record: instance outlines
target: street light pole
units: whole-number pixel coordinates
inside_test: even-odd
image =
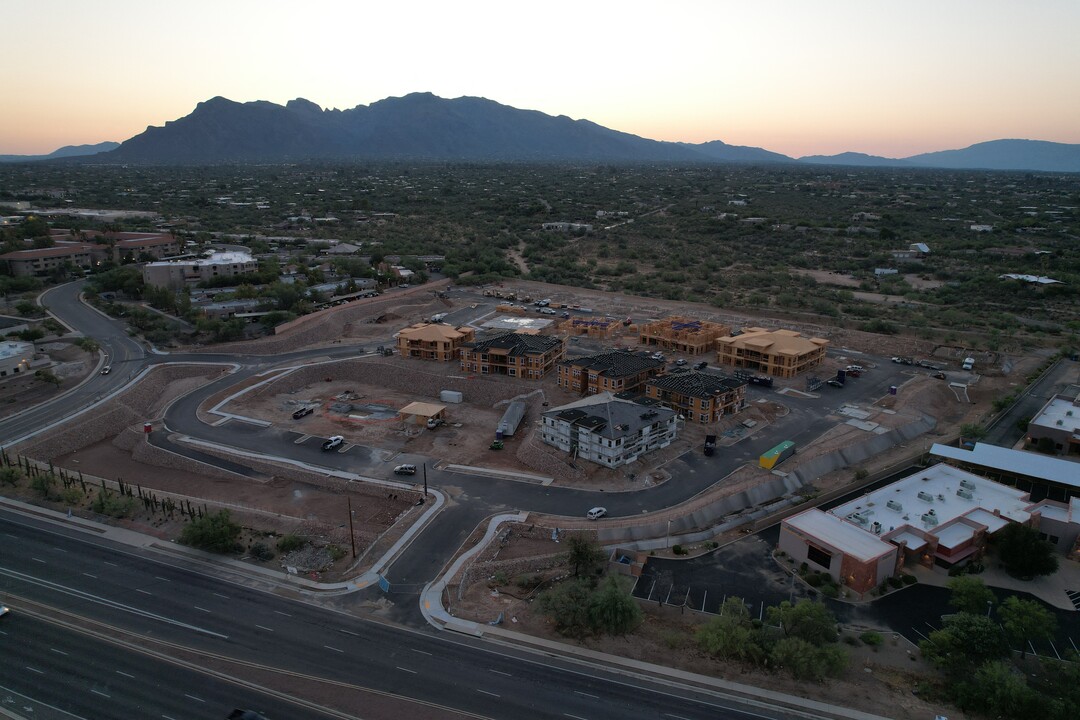
[[[350,537],[352,557],[355,561],[356,557],[355,537],[353,525],[353,513],[351,507],[351,496],[347,497],[348,506]]]

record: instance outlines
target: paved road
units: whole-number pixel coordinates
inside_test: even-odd
[[[419,717],[435,706],[492,718],[659,718],[741,718],[745,714],[728,701],[708,693],[638,678],[633,681],[602,669],[485,645],[445,633],[408,631],[283,597],[279,594],[228,583],[135,549],[116,547],[106,541],[0,512],[0,533],[6,550],[0,563],[0,590],[15,609],[0,630],[23,633],[25,619],[19,616],[19,599],[84,617],[88,626],[103,623],[138,637],[249,663],[266,672],[275,671],[283,682],[295,676],[322,677],[366,698],[372,693],[390,694],[395,717]],[[87,670],[71,680],[81,703],[89,685],[120,670],[136,676],[139,662],[117,658],[81,636],[65,643],[63,633],[46,631],[42,645],[20,651],[20,660],[56,678],[75,654],[87,652]],[[142,693],[132,699],[178,719],[192,714],[172,715],[187,703],[187,693],[208,700],[222,697],[210,685],[175,682],[156,694]],[[389,717],[390,713],[365,707],[348,708],[353,715]],[[42,699],[44,682],[19,686],[27,694]],[[145,668],[139,677],[168,677],[168,669]],[[265,707],[270,700],[245,697],[240,700]],[[7,676],[0,670],[1,685],[16,682]],[[306,717],[287,713],[273,717]],[[120,694],[115,682],[108,687]]]

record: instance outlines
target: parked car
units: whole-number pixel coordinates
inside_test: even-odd
[[[943,380],[947,379],[946,375],[942,372],[938,371],[938,372],[933,373],[932,377],[936,379],[940,379]]]
[[[693,369],[697,370],[701,370],[705,369],[708,365],[708,361],[701,361],[693,365]]]
[[[539,309],[542,314],[551,315],[556,315],[557,311],[549,307],[543,307]]]
[[[394,473],[400,475],[414,475],[417,469],[415,465],[411,464],[402,464],[394,467]]]
[[[303,407],[293,412],[292,415],[293,419],[300,419],[304,417],[313,413],[313,408],[309,407]]]
[[[676,359],[675,364],[679,366],[683,366],[687,364],[687,360],[681,358],[677,360]]]
[[[602,507],[594,507],[587,512],[587,518],[591,520],[596,520],[603,517],[607,514],[606,508]]]
[[[827,381],[827,384],[833,387],[838,388],[843,388],[845,384],[834,378]]]
[[[343,436],[331,436],[322,444],[321,449],[324,451],[332,450],[339,447],[343,444],[344,440]]]

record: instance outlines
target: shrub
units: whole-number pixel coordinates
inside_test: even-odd
[[[905,574],[901,576],[901,580],[904,586],[908,586],[917,583],[917,578],[913,575],[909,574]]]
[[[673,554],[678,555],[686,555],[688,551],[679,544],[677,544],[672,547]]]
[[[283,536],[277,541],[277,548],[279,552],[286,553],[294,551],[299,549],[306,545],[306,540],[297,535],[289,533]]]
[[[180,537],[180,542],[186,545],[207,551],[223,553],[236,552],[242,548],[237,541],[242,530],[240,526],[232,521],[228,510],[224,509],[215,514],[207,514],[191,522],[184,527]]]
[[[94,512],[116,518],[129,517],[134,511],[136,499],[103,488],[97,494],[91,504],[91,508]]]
[[[260,561],[268,561],[274,558],[275,554],[272,549],[268,547],[265,543],[260,542],[253,544],[250,550],[250,555]]]
[[[82,501],[84,494],[80,488],[75,486],[71,486],[63,489],[60,493],[60,499],[66,504],[71,505],[75,505]]]
[[[902,581],[898,577],[892,576],[887,579],[887,581],[891,588],[896,589],[902,587]]]
[[[876,648],[883,644],[883,636],[877,632],[869,631],[861,634],[858,638],[866,645]]]
[[[335,562],[345,557],[348,553],[342,548],[335,544],[331,544],[325,547],[331,558]]]
[[[823,595],[829,598],[837,598],[839,594],[839,588],[836,584],[828,583],[821,586],[820,590]]]

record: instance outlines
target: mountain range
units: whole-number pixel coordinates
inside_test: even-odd
[[[113,150],[119,147],[120,143],[108,141],[90,145],[65,146],[45,155],[0,155],[0,162],[24,162],[93,155]]]
[[[429,93],[414,93],[344,110],[325,110],[305,99],[295,99],[283,106],[265,101],[241,103],[218,97],[199,103],[190,115],[150,128],[118,145],[114,143],[63,148],[47,156],[0,156],[0,161],[57,160],[76,162],[176,165],[277,162],[312,160],[352,161],[375,160],[489,162],[548,162],[818,164],[875,167],[935,168],[1080,172],[1080,145],[1030,140],[996,140],[958,149],[894,159],[856,153],[795,158],[756,147],[736,146],[717,141],[694,144],[657,141],[606,128],[593,122],[514,108],[484,98],[468,97],[445,99]]]

